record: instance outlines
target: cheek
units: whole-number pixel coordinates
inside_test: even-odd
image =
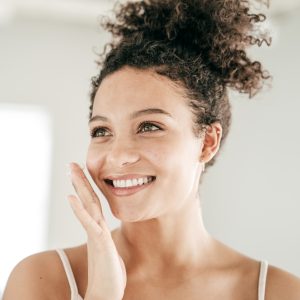
[[[178,164],[180,160],[180,159],[186,150],[185,149],[186,143],[181,141],[178,137],[171,137],[169,138],[164,140],[160,143],[153,143],[147,150],[148,156],[150,157],[151,156],[152,161],[155,161],[157,165],[168,168]]]
[[[98,173],[100,169],[101,171],[104,164],[104,155],[102,151],[98,151],[100,150],[95,146],[96,145],[90,144],[87,152],[86,161],[86,165],[88,170],[94,181],[99,174]]]
[[[165,168],[166,172],[172,165],[174,148],[172,146],[169,142],[163,141],[165,142],[158,142],[147,145],[147,147],[143,147],[143,149],[141,152],[146,160],[156,169],[160,170],[161,173]]]
[[[174,185],[172,191],[176,194],[179,190],[183,189],[182,193],[187,191],[184,190],[190,190],[193,184],[193,180],[195,176],[195,170],[198,166],[198,159],[199,145],[193,141],[180,136],[174,139],[159,149],[163,150],[154,153],[158,156],[155,159],[157,165],[161,171],[163,176],[166,180],[165,182],[169,185],[170,183]]]

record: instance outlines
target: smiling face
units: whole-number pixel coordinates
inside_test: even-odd
[[[195,200],[201,171],[200,162],[201,151],[203,146],[202,139],[195,137],[192,130],[192,114],[185,98],[179,93],[179,88],[174,86],[172,81],[149,70],[137,70],[127,67],[110,75],[103,80],[96,94],[95,98],[90,126],[92,136],[87,155],[87,167],[93,179],[109,203],[112,213],[119,219],[126,222],[140,221],[163,216],[179,210],[190,201]],[[155,176],[155,180],[140,188],[127,190],[114,188],[103,179],[126,178],[144,178],[148,176]]]

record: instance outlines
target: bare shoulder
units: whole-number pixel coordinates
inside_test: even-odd
[[[224,261],[231,262],[230,264],[237,270],[237,287],[234,288],[240,292],[240,299],[246,299],[244,295],[249,294],[248,299],[255,299],[258,286],[258,278],[259,280],[261,262],[243,254],[223,244],[221,244],[222,253],[218,257],[226,257]],[[268,267],[267,274],[265,296],[265,300],[300,300],[300,278],[284,270],[274,266],[270,265]],[[248,293],[253,290],[253,295]]]
[[[67,299],[71,297],[68,289],[68,284],[61,261],[56,251],[52,250],[50,251],[40,252],[27,257],[21,261],[15,266],[10,275],[3,296],[3,300],[12,300],[17,299],[29,300]]]
[[[300,300],[300,278],[286,271],[275,266],[270,265],[268,268],[266,287],[266,300],[283,300],[287,299],[292,300]]]

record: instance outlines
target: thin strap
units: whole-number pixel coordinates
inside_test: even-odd
[[[60,257],[64,267],[67,277],[71,292],[71,300],[79,300],[83,299],[79,296],[78,292],[78,289],[76,283],[69,260],[66,254],[63,249],[56,249]]]
[[[266,282],[268,266],[268,262],[266,261],[261,261],[260,268],[259,280],[258,293],[258,300],[264,300],[265,298],[265,292]]]

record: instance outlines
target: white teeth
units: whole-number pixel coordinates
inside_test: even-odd
[[[121,187],[125,187],[126,185],[126,181],[124,180],[118,180],[119,182],[119,186]]]
[[[150,176],[148,177],[131,179],[123,180],[113,180],[113,186],[116,187],[122,188],[126,187],[130,187],[135,186],[142,185],[152,181],[152,177]]]

